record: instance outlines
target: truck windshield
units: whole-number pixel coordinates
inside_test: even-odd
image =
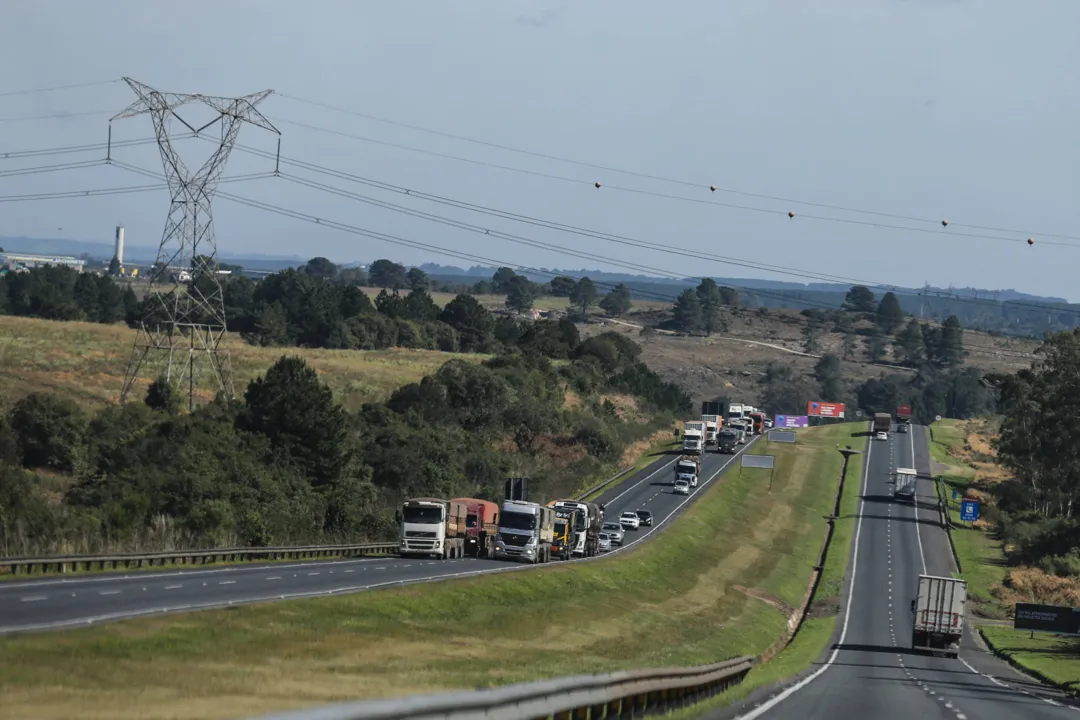
[[[466,519],[466,528],[473,528],[477,527],[478,519],[476,515],[469,514]]]
[[[441,522],[443,518],[443,508],[435,506],[407,506],[403,508],[403,519],[405,523],[414,524],[437,524]]]
[[[565,521],[557,521],[554,526],[554,533],[556,537],[567,537],[567,529],[568,523]]]
[[[537,515],[515,512],[507,512],[505,510],[500,519],[500,528],[504,528],[518,530],[532,530],[536,528]]]

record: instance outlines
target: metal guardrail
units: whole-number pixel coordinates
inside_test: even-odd
[[[741,682],[756,660],[746,656],[704,666],[626,671],[597,675],[567,677],[530,683],[487,689],[338,704],[265,716],[260,720],[477,720],[532,720],[541,718],[636,717],[674,710],[699,702]]]
[[[172,564],[202,564],[235,561],[294,559],[324,557],[349,557],[390,554],[397,550],[398,542],[376,543],[275,547],[254,547],[222,548],[202,550],[181,550],[141,553],[89,554],[80,555],[48,556],[0,557],[0,568],[8,567],[12,574],[31,573],[37,568],[44,572],[54,569],[61,573],[81,569],[89,570],[96,566],[103,571],[107,567],[113,569]]]

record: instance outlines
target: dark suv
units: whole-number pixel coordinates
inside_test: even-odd
[[[651,527],[653,523],[652,515],[650,511],[638,509],[635,513],[639,519],[641,526]]]

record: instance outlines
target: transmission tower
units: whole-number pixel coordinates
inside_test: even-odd
[[[140,323],[127,368],[120,400],[123,404],[137,381],[145,373],[165,377],[173,389],[186,389],[189,410],[195,407],[196,390],[207,368],[216,390],[229,398],[235,397],[228,349],[221,346],[227,331],[222,288],[217,272],[218,251],[214,232],[211,202],[218,179],[233,148],[241,125],[246,122],[280,135],[279,131],[254,107],[272,93],[272,89],[234,99],[196,94],[162,93],[132,79],[123,78],[139,99],[109,120],[110,151],[113,120],[147,114],[151,115],[170,193],[171,203],[155,263],[150,272],[145,315]],[[169,132],[173,119],[197,137],[213,126],[220,126],[220,140],[214,152],[193,174],[180,158]],[[176,112],[182,106],[197,103],[213,109],[215,117],[201,126],[190,124]]]

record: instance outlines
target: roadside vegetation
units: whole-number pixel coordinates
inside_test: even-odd
[[[167,617],[137,619],[99,627],[0,639],[0,654],[7,660],[0,684],[7,710],[20,717],[177,718],[231,718],[339,700],[506,684],[552,676],[640,667],[700,664],[764,651],[785,633],[792,612],[803,597],[826,530],[822,517],[832,510],[840,466],[837,443],[852,443],[852,423],[800,431],[798,446],[771,445],[767,451],[778,459],[771,494],[767,471],[732,468],[651,541],[619,557],[316,600],[292,601]],[[804,639],[827,642],[824,619],[810,623]],[[790,667],[794,644],[773,668]],[[851,464],[849,479],[862,472]],[[832,554],[847,556],[837,545]]]
[[[639,347],[620,336],[579,339],[572,322],[539,321],[524,327],[517,344],[482,362],[453,359],[419,381],[403,385],[382,402],[364,404],[357,413],[346,410],[303,358],[286,354],[243,389],[243,400],[217,399],[188,414],[160,379],[148,388],[144,403],[108,406],[91,414],[70,398],[46,392],[30,393],[10,405],[0,421],[0,555],[278,545],[386,539],[394,534],[393,508],[407,497],[428,496],[501,498],[506,476],[529,476],[535,498],[565,497],[634,462],[664,431],[670,433],[676,416],[690,412],[689,399],[677,386],[662,381],[638,360]]]
[[[1071,420],[1078,386],[1075,379],[1080,368],[1080,331],[1048,336],[1033,368],[1009,375],[989,376],[988,381],[998,390],[1000,417],[995,423],[948,423],[940,433],[936,423],[933,429],[935,458],[948,466],[942,472],[945,482],[961,496],[980,500],[980,520],[969,528],[953,513],[955,546],[975,600],[975,611],[984,617],[1010,618],[1017,602],[1029,602],[1080,607],[1080,523],[1073,508],[1080,475],[1080,457]],[[1028,633],[988,624],[980,629],[992,647],[1015,663],[1073,691],[1080,682],[1080,644],[1075,639]]]

